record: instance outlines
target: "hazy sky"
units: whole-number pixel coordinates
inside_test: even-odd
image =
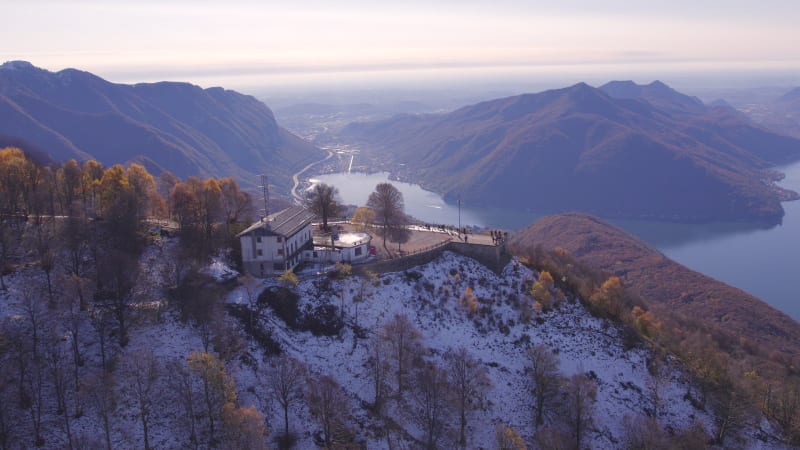
[[[207,85],[292,85],[357,82],[365,80],[498,79],[505,77],[586,75],[635,78],[637,74],[718,72],[723,71],[800,73],[800,0],[668,0],[566,0],[550,1],[516,0],[402,1],[395,4],[379,0],[184,1],[64,0],[0,0],[0,60],[23,59],[50,70],[74,67],[95,72],[113,81],[125,82],[176,79]]]

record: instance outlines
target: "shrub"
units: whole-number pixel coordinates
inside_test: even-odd
[[[408,270],[404,272],[405,281],[409,282],[413,282],[418,280],[422,278],[422,274],[420,272],[414,271],[408,271]]]
[[[300,313],[298,305],[299,297],[295,292],[285,287],[271,287],[262,292],[258,298],[259,305],[267,305],[272,308],[276,315],[280,318],[293,329],[298,329]]]
[[[234,304],[226,304],[225,307],[228,313],[233,317],[239,320],[244,328],[245,332],[253,338],[257,342],[267,355],[276,355],[282,352],[281,346],[272,336],[271,330],[266,330],[262,328],[256,323],[251,323],[249,315],[252,313],[246,305]]]
[[[328,272],[328,278],[335,279],[339,280],[344,279],[352,275],[353,271],[352,272],[352,267],[350,264],[339,262],[337,262],[334,267],[332,271]]]
[[[306,312],[302,318],[302,329],[309,331],[316,336],[332,336],[337,335],[344,326],[344,323],[339,313],[338,308],[330,304],[322,304]]]

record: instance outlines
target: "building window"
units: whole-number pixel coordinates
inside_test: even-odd
[[[354,252],[355,256],[360,256],[362,253],[362,248],[360,247],[356,247]]]
[[[282,238],[281,236],[277,236],[277,241],[278,243],[282,242]]]
[[[277,251],[278,255],[283,255],[284,253],[283,248],[279,248]]]
[[[261,243],[262,242],[262,238],[263,237],[260,236],[256,237],[256,241],[257,243]]]
[[[263,254],[262,249],[258,249],[257,251],[257,255],[260,256],[264,255]]]
[[[317,259],[316,258],[318,257],[318,255],[317,251],[313,251],[313,258]]]

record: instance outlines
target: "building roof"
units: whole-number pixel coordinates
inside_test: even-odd
[[[333,242],[333,247],[339,249],[355,247],[361,245],[370,243],[372,238],[369,234],[361,232],[345,232],[338,235],[338,239]],[[314,236],[313,239],[314,245],[322,247],[331,247],[331,236]]]
[[[271,234],[289,237],[295,234],[312,221],[314,214],[301,206],[292,206],[279,212],[269,215],[266,220],[262,219],[256,222],[246,229],[237,235],[237,237],[247,234],[262,227],[267,234]]]

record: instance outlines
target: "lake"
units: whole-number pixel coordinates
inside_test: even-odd
[[[800,201],[782,203],[786,213],[781,225],[769,227],[743,223],[684,224],[663,222],[620,220],[608,221],[642,238],[670,258],[693,269],[751,293],[800,321],[800,295],[795,291],[799,286],[795,284],[800,273]],[[457,205],[446,203],[438,194],[424,190],[417,185],[389,180],[387,173],[336,173],[317,176],[312,180],[326,183],[337,187],[342,199],[346,204],[364,205],[377,184],[389,181],[401,191],[404,197],[406,213],[428,223],[457,225],[459,221],[459,209]],[[518,230],[542,216],[537,213],[473,207],[466,201],[462,201],[460,215],[461,225]],[[800,192],[800,162],[776,168],[787,175],[780,186]]]

